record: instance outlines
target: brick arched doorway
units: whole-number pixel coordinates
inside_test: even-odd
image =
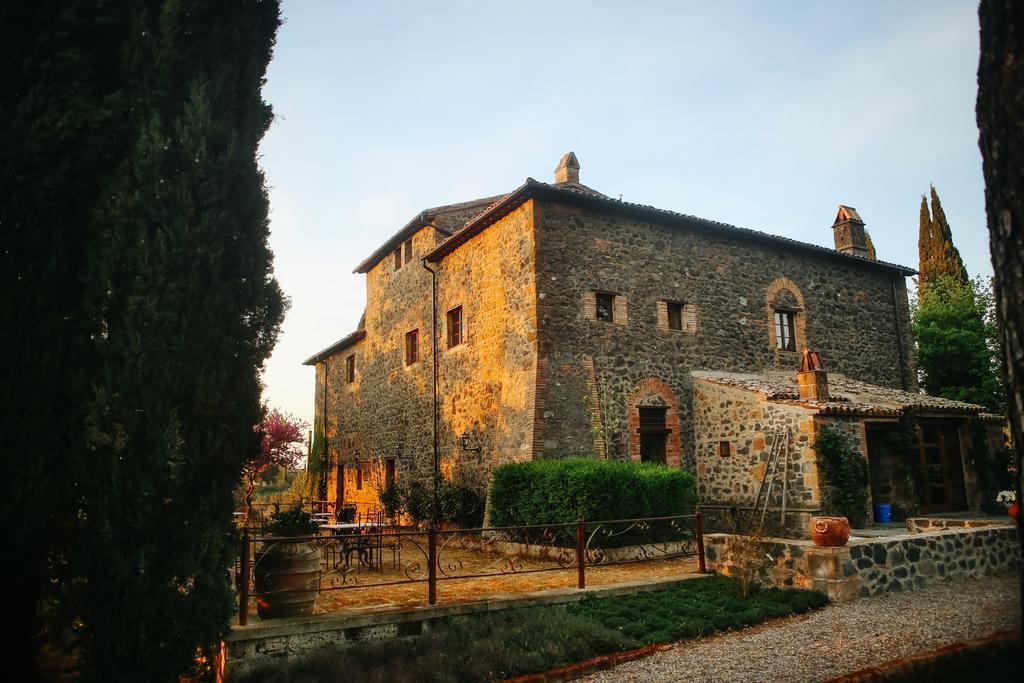
[[[680,467],[680,431],[677,400],[668,384],[657,378],[648,378],[639,382],[629,397],[627,404],[629,431],[629,455],[632,460],[658,462],[674,467]]]

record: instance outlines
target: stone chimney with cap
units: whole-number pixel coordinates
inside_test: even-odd
[[[580,166],[574,152],[570,151],[562,157],[556,170],[554,179],[556,184],[570,182],[579,183],[579,172]]]
[[[829,390],[827,374],[823,367],[820,357],[816,351],[804,349],[799,370],[796,375],[800,399],[814,401],[829,401]]]
[[[871,258],[866,236],[865,225],[855,208],[839,204],[837,216],[832,227],[834,235],[835,249],[840,252],[865,258]]]

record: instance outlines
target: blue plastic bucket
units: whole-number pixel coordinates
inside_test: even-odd
[[[883,504],[877,503],[873,505],[874,519],[875,523],[880,524],[886,524],[891,522],[891,504]]]

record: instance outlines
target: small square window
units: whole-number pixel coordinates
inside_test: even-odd
[[[719,442],[719,455],[722,457],[731,457],[731,442],[724,440]]]
[[[614,310],[615,294],[603,292],[599,292],[595,294],[595,319],[599,321],[609,322],[613,322],[614,314]]]
[[[400,269],[403,265],[402,256],[402,250],[400,246],[399,248],[395,249],[393,253],[394,261],[394,270],[396,271]]]
[[[460,344],[464,341],[464,329],[463,310],[461,305],[447,312],[447,337],[448,347],[451,348]]]
[[[405,333],[405,365],[411,365],[419,361],[418,329],[416,329]]]
[[[670,330],[683,330],[683,304],[676,302],[666,302],[668,326]]]
[[[413,252],[413,242],[411,238],[404,243],[404,262],[407,263],[412,260]]]
[[[346,379],[347,383],[353,383],[355,380],[355,358],[354,354],[350,355],[346,358]]]

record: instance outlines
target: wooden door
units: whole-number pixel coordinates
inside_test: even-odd
[[[666,463],[666,442],[669,431],[666,425],[666,407],[638,407],[639,417],[640,456],[642,462]]]
[[[963,510],[967,507],[963,473],[963,463],[960,442],[960,429],[958,423],[922,422],[920,434],[920,455],[924,473],[925,485],[922,494],[922,510],[926,512]]]

